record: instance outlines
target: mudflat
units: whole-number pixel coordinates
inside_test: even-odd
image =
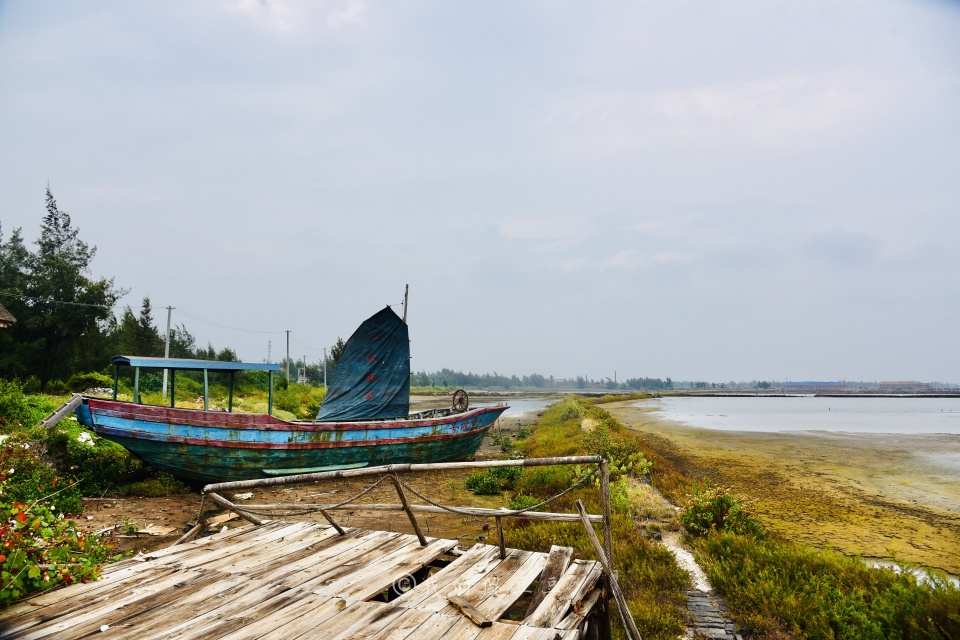
[[[846,554],[920,564],[960,575],[960,436],[945,434],[863,434],[816,432],[762,432],[726,431],[698,428],[659,418],[656,406],[634,407],[636,400],[602,405],[620,422],[643,435],[647,444],[679,467],[689,478],[708,479],[716,486],[727,486],[753,502],[752,511],[773,531],[818,547],[830,547]]]

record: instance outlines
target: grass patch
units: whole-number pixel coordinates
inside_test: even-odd
[[[185,494],[190,492],[190,487],[178,480],[168,473],[161,472],[154,478],[130,483],[120,488],[119,494],[124,495],[130,495],[144,497],[159,497]]]
[[[869,567],[860,560],[770,536],[715,532],[693,542],[697,558],[713,585],[724,594],[739,623],[761,638],[852,638],[865,639],[912,638],[946,639],[960,637],[960,590],[947,582],[943,574],[932,574],[927,584],[920,584],[913,574]]]

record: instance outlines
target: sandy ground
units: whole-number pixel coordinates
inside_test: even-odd
[[[754,502],[754,510],[771,529],[813,545],[832,547],[842,552],[872,558],[889,558],[943,569],[955,575],[960,573],[960,437],[953,435],[842,434],[822,432],[757,433],[701,429],[658,419],[655,407],[638,408],[631,401],[603,405],[621,422],[646,436],[646,442],[693,478],[710,478],[715,485],[728,486]]]
[[[197,492],[183,495],[158,498],[127,497],[85,500],[86,511],[76,521],[86,531],[100,531],[113,527],[120,551],[145,552],[170,545],[196,522],[201,513],[201,497]],[[237,501],[242,504],[263,504],[290,503],[302,506],[338,503],[360,492],[376,479],[359,478],[351,481],[327,482],[257,491],[249,498]],[[409,483],[418,491],[440,503],[460,506],[507,507],[505,499],[495,496],[476,496],[462,487],[467,471],[419,474],[409,478]],[[461,537],[465,543],[479,539],[496,540],[490,519],[470,518],[453,515],[418,514],[418,520],[426,536]],[[337,511],[333,514],[340,525],[413,533],[413,529],[403,512],[386,512]],[[484,440],[475,457],[479,460],[502,457],[499,447],[493,443],[493,435],[498,433],[511,434],[521,426],[532,424],[538,416],[529,414],[517,418],[501,418]],[[371,503],[397,503],[397,493],[389,483],[384,483],[360,500]],[[414,410],[449,406],[449,397],[415,397],[410,399]],[[202,518],[209,519],[226,512],[208,501],[203,501]],[[236,518],[213,526],[206,533],[217,531],[224,526],[237,527],[248,523]],[[317,515],[297,515],[296,519],[326,521]],[[482,402],[501,401],[497,398],[485,398]]]

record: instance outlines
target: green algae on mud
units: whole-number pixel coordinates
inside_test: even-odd
[[[655,407],[634,407],[635,401],[603,404],[604,409],[629,428],[641,435],[646,445],[662,455],[692,479],[710,478],[714,484],[730,487],[752,501],[751,509],[770,530],[814,546],[832,548],[846,554],[875,558],[891,558],[960,574],[960,485],[944,480],[943,470],[936,468],[928,455],[916,455],[912,449],[933,450],[942,445],[956,446],[956,437],[935,435],[878,437],[853,434],[780,433],[721,431],[697,428],[659,419]]]

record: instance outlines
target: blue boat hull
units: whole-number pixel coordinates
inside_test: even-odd
[[[231,481],[348,466],[440,462],[468,458],[476,452],[484,436],[507,407],[482,408],[438,418],[349,422],[291,422],[264,415],[226,413],[151,406],[89,398],[76,410],[79,421],[104,437],[120,444],[153,466],[183,478],[207,482]]]

